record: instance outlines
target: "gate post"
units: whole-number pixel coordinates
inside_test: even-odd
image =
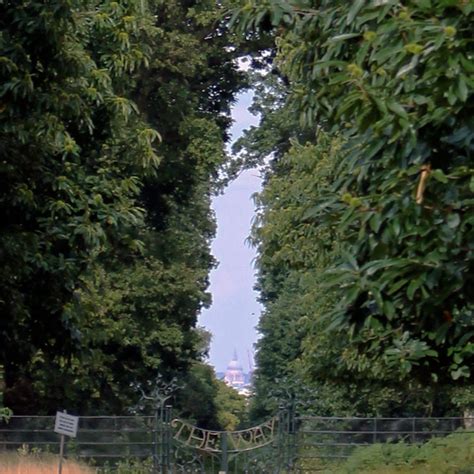
[[[153,465],[152,469],[155,474],[171,472],[170,446],[171,444],[170,425],[171,409],[170,405],[165,405],[166,401],[170,399],[177,387],[175,383],[177,379],[173,379],[167,383],[163,381],[162,376],[158,374],[153,388],[150,395],[146,395],[144,391],[139,387],[142,394],[142,400],[146,403],[152,403],[153,410],[152,451]]]
[[[159,439],[161,443],[162,435],[162,427],[160,421],[160,412],[162,412],[162,409],[157,403],[154,408],[154,420],[152,446],[153,470],[154,474],[159,472],[158,457],[158,447]],[[158,436],[158,432],[160,432],[160,436]]]
[[[166,474],[171,472],[171,422],[172,406],[160,404],[155,406],[154,417],[154,425],[152,446],[153,448],[153,472],[156,474],[161,473]]]
[[[219,474],[227,474],[228,472],[228,445],[227,432],[225,432],[227,431],[221,432],[221,458],[220,469]]]
[[[161,450],[162,448],[161,464],[162,472],[167,474],[171,472],[171,446],[172,442],[171,437],[171,429],[172,405],[166,405],[164,413],[162,431]]]

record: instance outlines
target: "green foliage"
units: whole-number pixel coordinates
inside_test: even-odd
[[[236,142],[233,146],[233,151],[236,156],[231,165],[238,169],[262,166],[270,156],[274,161],[279,159],[290,149],[292,140],[297,140],[303,143],[313,139],[313,131],[309,129],[303,130],[298,125],[298,116],[294,109],[287,104],[288,92],[288,87],[282,79],[271,71],[268,66],[261,71],[257,70],[248,73],[254,94],[254,99],[249,111],[261,118],[258,126],[251,126]]]
[[[222,430],[232,431],[244,428],[248,420],[248,413],[247,400],[244,396],[239,394],[236,390],[230,387],[224,382],[221,380],[217,380],[218,389],[216,397],[217,415],[218,423]]]
[[[5,399],[17,414],[55,411],[59,406],[83,413],[122,413],[136,404],[141,393],[136,389],[161,374],[165,377],[191,378],[193,363],[204,355],[201,335],[195,329],[198,312],[209,303],[208,273],[215,263],[208,247],[216,229],[209,199],[219,186],[219,171],[227,159],[224,151],[231,104],[244,79],[235,66],[236,48],[230,48],[230,36],[220,18],[228,3],[147,0],[56,2],[0,2],[0,121],[0,210],[2,233],[0,252],[1,359],[6,369]]]
[[[118,271],[106,273],[103,269],[96,271],[94,280],[88,279],[84,291],[79,294],[81,305],[78,310],[82,316],[80,329],[82,336],[81,342],[88,352],[77,352],[74,357],[50,359],[44,352],[37,352],[31,362],[31,371],[35,374],[34,389],[45,406],[53,406],[56,400],[70,400],[79,413],[117,413],[124,412],[135,404],[139,395],[137,387],[152,379],[157,371],[168,376],[189,363],[189,359],[198,357],[197,347],[201,337],[193,328],[197,304],[190,298],[196,294],[196,281],[198,276],[182,265],[167,267],[157,260],[150,257],[137,262],[132,266],[122,266]],[[206,298],[198,294],[195,298]]]
[[[307,214],[316,199],[327,193],[336,169],[340,148],[338,140],[331,140],[321,134],[319,145],[301,145],[295,143],[288,153],[273,164],[271,172],[267,175],[266,186],[257,198],[258,212],[253,230],[252,239],[258,249],[259,287],[262,302],[267,306],[257,327],[263,336],[257,343],[258,364],[255,374],[255,383],[257,394],[253,412],[263,415],[276,409],[279,402],[270,400],[268,396],[279,384],[287,385],[289,379],[294,378],[295,364],[302,355],[302,343],[312,322],[317,325],[335,296],[322,291],[322,274],[338,253],[338,241],[335,230],[308,220]],[[329,351],[330,344],[328,337],[317,357],[319,364],[332,363],[333,353]],[[315,330],[319,337],[319,344],[323,343],[321,335]]]
[[[403,443],[393,444],[375,444],[368,447],[358,448],[345,463],[339,466],[334,471],[330,469],[324,472],[353,473],[410,473],[445,472],[472,473],[472,467],[474,463],[474,452],[472,448],[472,434],[460,431],[443,438],[434,438],[421,445]]]
[[[140,175],[153,170],[160,163],[152,144],[159,135],[139,118],[135,105],[126,97],[133,84],[133,72],[147,62],[149,40],[154,31],[149,14],[138,1],[125,4],[84,2],[53,2],[46,6],[41,2],[28,2],[20,6],[2,2],[0,18],[2,62],[1,115],[1,201],[2,242],[1,263],[2,358],[6,369],[7,397],[15,399],[8,389],[23,377],[28,378],[26,366],[36,352],[40,352],[64,356],[80,343],[78,315],[70,310],[74,296],[80,287],[80,275],[90,267],[92,261],[108,255],[113,250],[130,254],[140,248],[135,236],[144,223],[144,211],[137,201],[140,191]]]
[[[127,460],[118,462],[115,466],[107,466],[98,468],[97,472],[100,474],[146,474],[150,472],[153,468],[153,464],[151,458],[143,460]]]
[[[340,297],[341,290],[328,290],[326,272],[339,258],[343,250],[343,236],[335,226],[328,226],[326,221],[316,221],[310,217],[314,203],[331,196],[333,182],[343,163],[344,153],[339,139],[332,140],[320,131],[317,145],[293,145],[288,154],[274,163],[268,174],[264,191],[256,198],[259,210],[253,232],[253,241],[258,247],[259,289],[266,309],[261,318],[258,328],[263,337],[258,341],[258,365],[255,374],[256,397],[252,402],[252,418],[263,418],[274,412],[285,398],[292,395],[306,407],[323,416],[340,415],[406,415],[429,412],[440,405],[451,406],[448,396],[439,394],[431,387],[425,387],[415,381],[408,380],[403,384],[382,364],[358,371],[357,379],[353,375],[353,364],[349,334],[339,334],[337,338],[327,331],[329,313]]]
[[[187,375],[182,380],[183,385],[172,402],[176,406],[175,410],[179,416],[200,427],[217,430],[235,430],[242,427],[247,422],[247,400],[235,390],[216,378],[214,371],[210,366],[203,363],[194,363]]]
[[[344,164],[335,174],[330,192],[315,199],[305,215],[308,220],[337,231],[343,250],[324,277],[324,285],[315,296],[326,292],[339,295],[329,306],[323,320],[313,317],[314,327],[332,333],[327,337],[348,342],[338,362],[347,366],[352,374],[405,381],[412,380],[420,387],[436,393],[450,385],[469,389],[472,384],[473,339],[472,258],[472,182],[473,178],[472,155],[474,124],[472,120],[472,45],[470,32],[474,8],[471,2],[341,2],[245,2],[233,17],[235,28],[242,30],[273,30],[278,48],[277,65],[290,84],[290,102],[299,113],[302,126],[323,128],[332,136],[340,137],[344,144]],[[312,349],[319,337],[307,340],[307,350],[317,361],[319,352]]]
[[[183,381],[184,383],[172,403],[177,406],[179,417],[187,419],[191,423],[203,428],[212,429],[220,429],[218,418],[217,400],[218,386],[217,380],[211,367],[202,363],[195,363]]]
[[[10,409],[6,407],[5,408],[3,402],[4,380],[4,369],[2,365],[0,365],[0,421],[4,421],[2,420],[7,419],[12,413]]]

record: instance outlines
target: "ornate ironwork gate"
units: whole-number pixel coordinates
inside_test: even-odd
[[[171,419],[171,407],[166,406],[160,419],[161,423],[158,432],[161,438],[160,449],[153,461],[158,472],[169,474],[179,473],[228,474],[245,474],[249,473],[275,474],[291,471],[294,460],[294,437],[292,433],[294,423],[289,411],[282,410],[274,417],[262,424],[245,430],[235,431],[214,431],[200,428],[180,419]]]

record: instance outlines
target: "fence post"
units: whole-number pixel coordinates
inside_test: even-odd
[[[292,472],[294,463],[296,444],[296,431],[295,408],[295,401],[293,397],[288,404],[286,410],[284,407],[280,407],[280,423],[283,428],[281,432],[282,436],[281,448],[283,456],[281,465],[285,468],[288,473]]]
[[[163,466],[166,473],[171,473],[171,459],[172,437],[171,428],[172,408],[171,404],[166,406],[165,421],[165,434],[162,446],[163,453],[164,457],[164,461]]]
[[[289,405],[288,416],[288,462],[287,464],[288,468],[288,472],[292,472],[294,467],[294,463],[296,447],[296,412],[296,405],[294,396],[292,396],[291,401]]]
[[[162,407],[155,403],[154,416],[154,423],[153,432],[152,447],[153,471],[155,474],[159,472],[158,455],[158,438],[161,442],[162,435],[160,423],[160,412],[162,412]],[[160,429],[160,437],[157,436]]]
[[[276,441],[274,445],[275,453],[275,457],[277,465],[277,472],[280,472],[280,467],[284,466],[286,459],[285,455],[287,438],[288,434],[288,430],[286,425],[287,417],[287,411],[283,405],[280,405],[278,412],[278,419],[277,434]]]

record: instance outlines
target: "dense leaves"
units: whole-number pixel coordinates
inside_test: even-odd
[[[208,365],[201,363],[194,363],[187,375],[183,380],[183,384],[172,402],[179,408],[180,416],[185,417],[193,423],[203,428],[223,430],[235,430],[244,426],[247,418],[247,401],[245,397],[229,386],[222,380],[217,379],[212,368]]]
[[[137,201],[140,190],[140,174],[156,167],[159,161],[152,144],[158,133],[141,121],[133,104],[125,95],[131,88],[130,74],[144,63],[148,53],[146,37],[154,32],[148,16],[138,1],[126,5],[77,2],[71,5],[59,1],[46,6],[38,2],[23,2],[20,6],[7,1],[1,5],[2,86],[1,91],[1,214],[2,236],[1,258],[2,358],[5,362],[7,389],[20,381],[31,359],[41,353],[65,355],[81,340],[77,316],[71,307],[73,296],[79,289],[79,276],[97,259],[114,249],[121,252],[132,252],[138,248],[136,233],[144,223],[144,211]]]
[[[337,231],[344,250],[324,274],[324,288],[315,293],[334,292],[338,296],[322,318],[314,317],[314,334],[306,339],[302,364],[320,354],[317,348],[321,330],[349,336],[339,364],[345,364],[354,375],[369,373],[382,379],[388,375],[396,380],[411,380],[435,393],[447,386],[469,389],[474,345],[472,278],[473,227],[472,222],[472,153],[474,133],[472,118],[472,45],[470,31],[474,9],[470,2],[441,1],[405,2],[387,0],[379,2],[243,2],[233,19],[237,28],[256,31],[273,27],[279,51],[277,61],[281,73],[290,82],[290,100],[305,127],[322,128],[343,142],[343,166],[338,169],[329,192],[315,197],[304,219]],[[289,253],[297,256],[304,245],[296,242]],[[280,273],[281,265],[269,266],[269,272]],[[260,237],[265,252],[275,251]],[[265,253],[261,253],[260,268],[266,269]],[[301,198],[311,202],[311,194]]]
[[[218,184],[218,171],[227,158],[224,152],[230,105],[243,80],[235,65],[236,50],[229,47],[229,36],[220,20],[224,6],[213,2],[109,1],[56,1],[0,2],[0,122],[0,211],[2,231],[0,251],[1,360],[5,365],[5,401],[16,413],[53,412],[61,407],[86,413],[124,412],[138,402],[139,388],[157,375],[184,378],[195,361],[203,356],[202,335],[194,329],[198,312],[211,301],[207,291],[209,269],[215,264],[208,247],[215,230],[209,201]]]

